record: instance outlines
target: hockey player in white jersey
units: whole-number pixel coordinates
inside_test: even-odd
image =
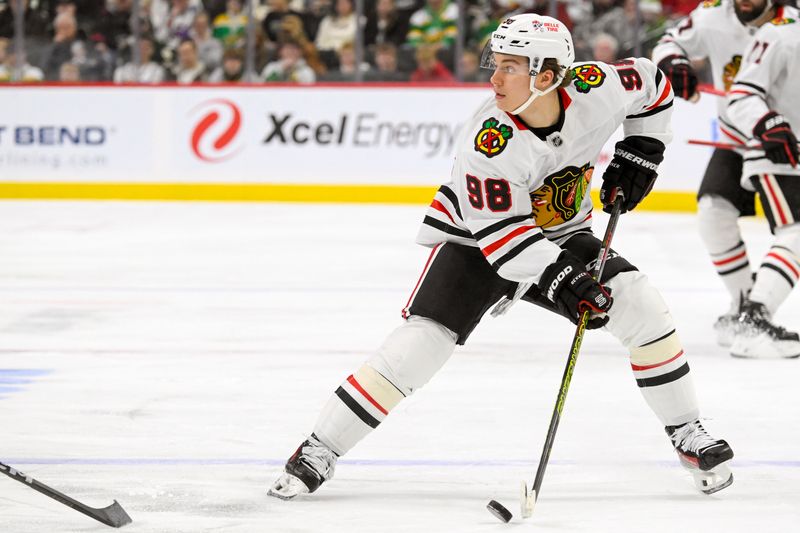
[[[749,296],[743,305],[731,350],[734,355],[749,357],[800,357],[800,339],[796,333],[790,333],[772,323],[771,316],[786,299],[800,277],[800,171],[800,154],[792,125],[800,125],[800,97],[796,84],[800,77],[800,23],[795,15],[774,18],[760,28],[753,38],[727,98],[727,112],[733,125],[749,137],[745,154],[742,186],[757,189],[774,238],[773,242],[758,272]]]
[[[708,58],[715,88],[723,92],[729,90],[740,67],[742,58],[758,28],[774,18],[798,18],[800,14],[797,9],[767,0],[710,0],[701,3],[696,9],[662,37],[653,52],[653,59],[670,79],[676,96],[693,101],[697,98],[697,79],[689,59]],[[743,152],[716,148],[709,162],[698,191],[698,223],[701,236],[715,269],[730,294],[731,302],[728,311],[719,317],[714,325],[718,343],[726,348],[731,346],[742,306],[753,285],[754,273],[747,255],[747,249],[738,224],[738,217],[755,215],[755,195],[751,184],[741,185]],[[727,140],[743,147],[752,132],[740,129],[727,115],[725,98],[717,98],[719,131]],[[769,255],[764,264],[768,265],[774,262]],[[766,266],[756,268],[759,276]],[[794,335],[782,330],[781,335]],[[782,257],[784,252],[772,250]]]
[[[285,499],[313,491],[333,476],[336,460],[380,424],[398,403],[424,385],[446,362],[458,344],[464,344],[487,310],[528,283],[534,284],[521,298],[561,314],[576,324],[583,309],[591,310],[590,328],[603,327],[620,341],[629,354],[633,375],[641,393],[664,428],[683,465],[691,471],[700,490],[710,494],[731,485],[733,478],[727,464],[734,454],[726,441],[712,438],[701,425],[692,375],[668,308],[645,274],[612,250],[601,280],[595,281],[586,270],[596,258],[602,243],[591,233],[592,201],[589,194],[595,163],[603,145],[621,124],[626,137],[616,145],[616,153],[602,179],[601,199],[609,207],[620,188],[624,197],[623,210],[633,210],[652,187],[669,138],[672,93],[668,79],[647,59],[629,59],[615,64],[575,63],[571,37],[563,23],[546,16],[523,14],[508,18],[493,33],[481,64],[494,70],[491,82],[494,94],[465,125],[458,139],[451,181],[440,188],[432,201],[417,239],[433,250],[403,311],[404,322],[362,366],[344,380],[325,405],[309,438],[299,446],[268,494]]]

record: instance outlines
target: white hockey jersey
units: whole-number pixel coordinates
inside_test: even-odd
[[[530,129],[519,117],[500,111],[492,98],[482,105],[460,132],[456,145],[456,155],[450,182],[442,186],[434,197],[416,241],[429,247],[445,241],[479,247],[499,276],[518,282],[537,282],[544,268],[555,260],[561,251],[557,243],[565,235],[591,226],[592,201],[589,192],[596,160],[604,144],[622,123],[625,136],[646,136],[668,143],[672,136],[670,124],[673,96],[670,82],[650,60],[630,58],[611,65],[599,62],[575,64],[572,69],[576,79],[565,89],[558,89],[561,111],[558,123],[550,128]]]
[[[800,95],[797,84],[800,79],[800,20],[796,17],[783,16],[763,25],[755,35],[742,63],[742,67],[727,98],[728,115],[735,126],[750,136],[755,125],[768,111],[773,110],[783,115],[792,127],[796,135],[800,135]],[[750,176],[761,174],[785,174],[800,175],[800,169],[773,163],[766,158],[763,151],[753,147],[759,141],[750,139],[744,161],[743,184],[751,187],[747,182]]]
[[[733,0],[709,0],[702,3],[677,25],[666,32],[652,52],[653,60],[657,65],[665,57],[676,54],[694,59],[705,58],[709,60],[715,88],[724,91],[729,90],[740,67],[742,58],[757,28],[741,23],[735,13]],[[719,98],[717,104],[720,131],[738,144],[743,144],[749,136],[749,132],[743,132],[736,127],[727,115],[725,99]],[[779,6],[777,16],[797,18],[798,10],[792,7]]]

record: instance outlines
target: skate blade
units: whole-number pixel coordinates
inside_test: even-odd
[[[710,495],[720,491],[732,485],[733,481],[733,474],[727,465],[724,463],[711,470],[703,472],[692,472],[697,488],[705,494]]]
[[[760,335],[756,337],[744,339],[738,342],[734,342],[730,350],[731,356],[737,358],[762,359],[792,359],[800,357],[800,343],[793,341],[786,341],[778,343],[774,342],[764,335]]]
[[[268,495],[285,501],[291,500],[302,494],[307,494],[309,491],[305,484],[298,478],[285,472],[281,476],[272,486],[268,491]]]
[[[795,354],[791,354],[785,355],[781,354],[764,356],[760,355],[750,354],[737,353],[731,352],[730,354],[733,358],[744,359],[795,359],[800,357],[800,353]]]

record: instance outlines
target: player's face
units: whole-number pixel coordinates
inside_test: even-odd
[[[734,0],[734,8],[739,20],[746,23],[756,19],[762,14],[765,8],[767,0]]]
[[[494,90],[496,102],[499,109],[509,112],[517,108],[524,103],[531,96],[530,83],[530,78],[527,58],[499,53],[494,53],[496,67],[490,81]]]

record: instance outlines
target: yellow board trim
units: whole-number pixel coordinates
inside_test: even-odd
[[[438,189],[434,186],[291,184],[148,183],[87,183],[65,182],[0,182],[0,199],[12,200],[139,200],[164,201],[263,202],[359,203],[370,204],[428,204]],[[652,192],[636,210],[696,213],[696,193],[681,191],[657,191]],[[599,204],[597,191],[591,192],[595,205]]]

